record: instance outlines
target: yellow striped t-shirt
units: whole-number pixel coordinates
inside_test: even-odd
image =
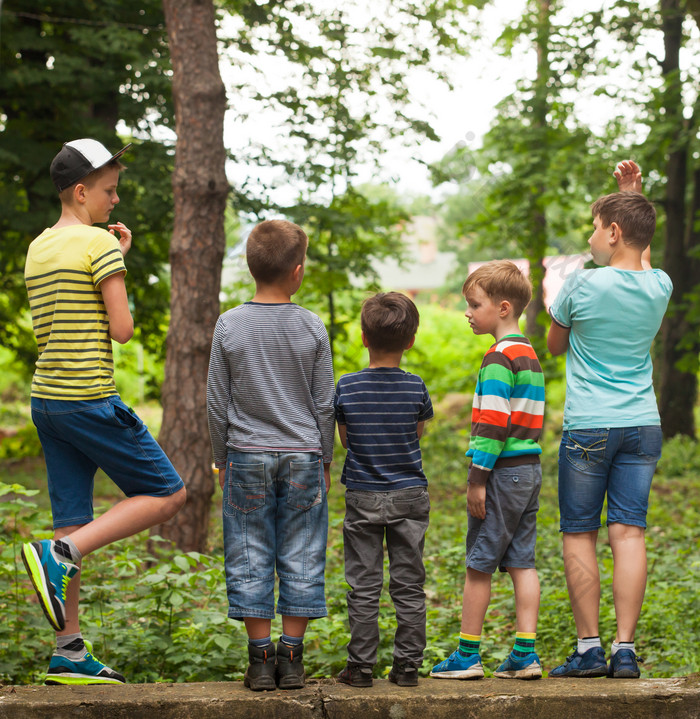
[[[108,317],[99,287],[100,282],[112,274],[126,271],[118,239],[103,229],[87,225],[75,225],[56,229],[47,229],[30,244],[25,267],[25,277],[34,331],[38,346],[38,358],[31,388],[31,396],[48,399],[97,399],[117,394],[113,373],[113,359]]]

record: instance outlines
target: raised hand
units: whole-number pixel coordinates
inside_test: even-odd
[[[642,192],[642,175],[639,166],[632,160],[625,160],[618,163],[617,167],[613,174],[617,181],[619,190],[624,191]]]
[[[131,247],[132,239],[132,234],[130,229],[121,222],[116,222],[116,223],[108,225],[109,232],[114,235],[115,232],[119,232],[119,238],[120,248],[123,256],[125,256]]]

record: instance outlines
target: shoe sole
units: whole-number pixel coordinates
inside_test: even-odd
[[[483,670],[474,670],[470,669],[468,670],[459,670],[438,672],[436,673],[431,672],[429,676],[433,678],[444,679],[456,679],[460,680],[475,679],[479,679],[484,678]]]
[[[65,627],[65,618],[62,614],[60,604],[56,599],[51,586],[47,581],[39,556],[33,542],[22,546],[21,554],[24,565],[39,600],[40,605],[50,625],[57,631],[62,631]]]
[[[542,676],[542,671],[541,666],[534,664],[519,670],[507,670],[494,672],[493,676],[497,678],[531,680],[540,679]]]
[[[44,684],[47,685],[78,685],[117,684],[122,685],[126,683],[116,679],[112,679],[105,677],[99,677],[77,674],[68,674],[63,674],[47,675]]]
[[[390,682],[398,686],[403,687],[414,687],[418,685],[418,679],[408,680],[403,680],[392,678],[390,675],[388,678]]]
[[[598,678],[607,676],[607,668],[595,668],[597,669],[581,670],[573,670],[564,674],[553,675],[550,671],[549,676],[551,678]]]
[[[305,673],[300,676],[287,676],[279,678],[277,685],[279,689],[287,690],[288,689],[299,689],[305,687],[305,681],[306,677]]]
[[[620,670],[611,675],[609,673],[607,678],[620,679],[636,679],[640,678],[640,672],[635,672],[632,670]]]
[[[268,691],[275,690],[277,687],[273,678],[271,677],[259,678],[255,680],[251,680],[247,677],[244,677],[244,686],[254,691]]]
[[[357,682],[348,681],[340,678],[341,677],[336,677],[337,681],[351,687],[360,688],[367,688],[373,686],[373,679],[366,680]]]

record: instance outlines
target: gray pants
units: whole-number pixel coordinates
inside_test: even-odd
[[[348,661],[364,665],[376,664],[379,639],[379,604],[383,581],[383,548],[385,532],[388,553],[390,578],[389,591],[395,607],[397,626],[394,641],[394,661],[421,665],[426,641],[425,574],[423,556],[424,540],[429,521],[430,502],[427,490],[422,487],[384,492],[346,490],[346,513],[343,528],[346,581],[352,589],[346,594],[351,637],[348,647]]]

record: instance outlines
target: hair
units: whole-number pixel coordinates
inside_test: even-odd
[[[465,298],[476,287],[480,287],[490,299],[495,302],[506,300],[512,304],[515,318],[519,318],[525,308],[531,300],[532,292],[531,282],[512,261],[504,260],[493,260],[482,265],[469,275],[463,284],[462,293]]]
[[[419,324],[419,312],[413,301],[407,296],[398,292],[378,293],[364,301],[361,311],[361,327],[370,348],[377,351],[394,352],[404,350],[416,334]]]
[[[650,245],[656,226],[656,211],[653,204],[641,193],[628,191],[609,194],[600,198],[591,205],[591,210],[593,217],[599,216],[603,227],[608,227],[614,222],[621,228],[624,243],[643,250]]]
[[[116,158],[86,175],[59,193],[59,199],[63,203],[72,201],[73,190],[77,184],[82,184],[89,188],[93,186],[103,174],[109,170],[117,169],[120,172],[126,169],[125,165]]]
[[[297,266],[303,264],[308,244],[308,238],[304,231],[296,224],[285,220],[269,220],[261,223],[254,227],[248,238],[246,248],[246,257],[250,273],[256,281],[266,284],[273,283],[286,276]]]

